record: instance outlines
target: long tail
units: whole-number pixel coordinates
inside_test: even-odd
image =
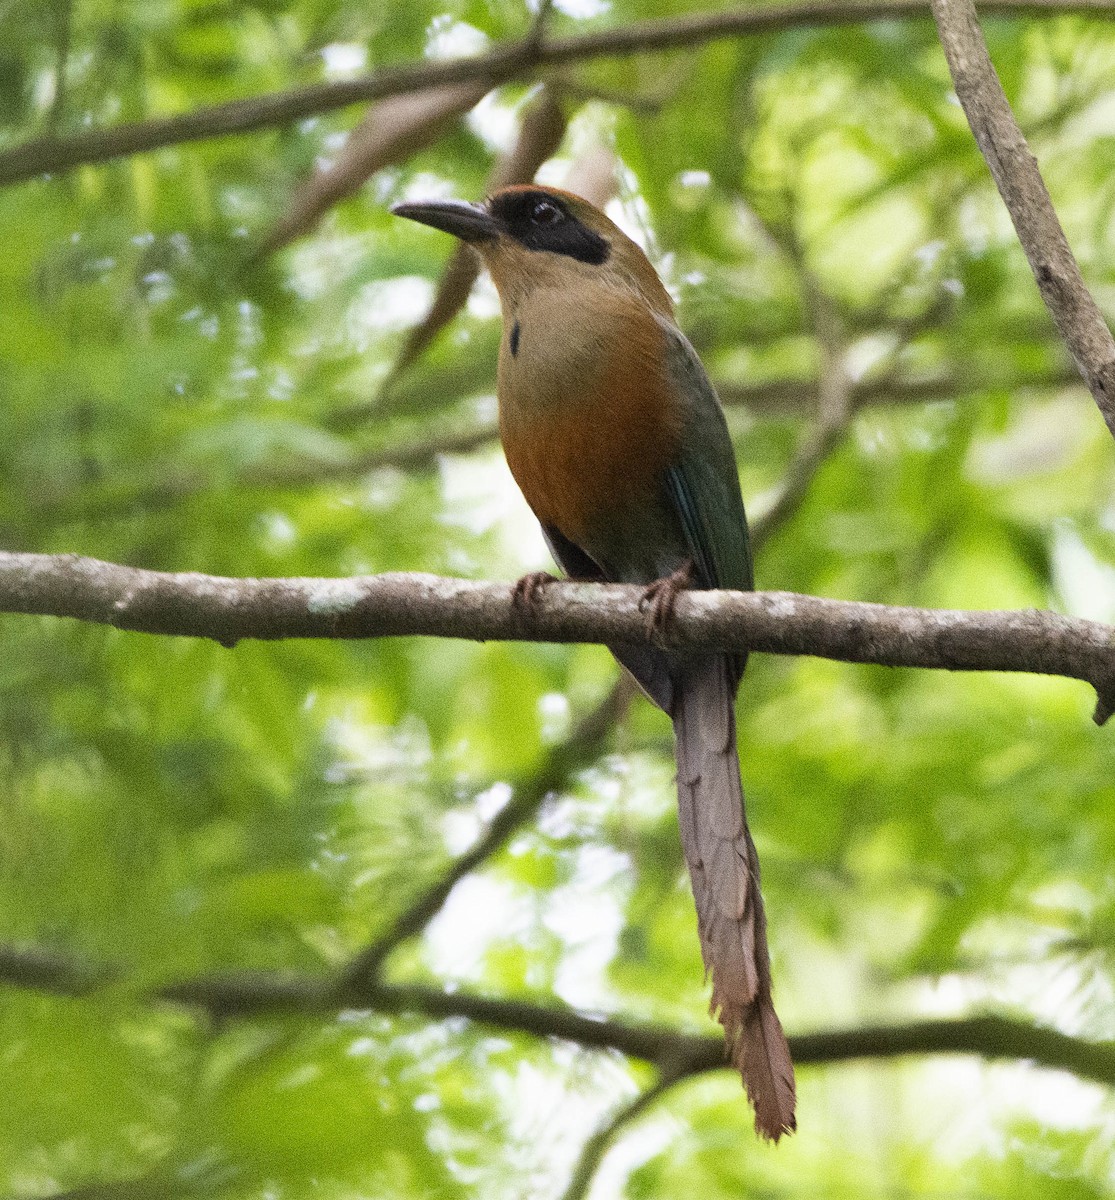
[[[672,716],[675,729],[680,830],[696,905],[704,963],[712,978],[711,1010],[723,1025],[732,1062],[739,1070],[754,1110],[757,1133],[774,1141],[795,1128],[795,1082],[789,1047],[772,1002],[769,956],[757,854],[746,823],[737,749],[732,688],[727,657],[720,655],[688,663],[676,686]]]

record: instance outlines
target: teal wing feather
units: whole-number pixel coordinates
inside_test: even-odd
[[[681,403],[683,418],[680,455],[667,472],[666,486],[680,521],[702,587],[750,590],[754,586],[753,571],[747,522],[733,449],[723,410],[698,356],[684,335],[671,323],[661,321],[668,340],[667,355],[673,388]]]

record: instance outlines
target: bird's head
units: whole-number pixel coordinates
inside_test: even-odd
[[[581,288],[605,286],[629,291],[666,317],[672,317],[672,301],[641,248],[591,202],[568,191],[531,185],[503,188],[479,205],[457,200],[399,203],[391,212],[453,234],[475,248],[489,269],[504,304],[514,306],[520,297],[539,286],[567,290],[572,304]]]

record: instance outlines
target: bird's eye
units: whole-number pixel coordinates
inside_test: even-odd
[[[548,200],[540,200],[533,207],[531,211],[532,222],[537,225],[553,225],[562,219],[563,214],[560,208],[554,203]]]

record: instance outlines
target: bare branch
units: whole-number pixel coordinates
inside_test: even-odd
[[[54,76],[54,94],[47,120],[47,127],[54,137],[66,114],[68,99],[68,72],[72,45],[73,23],[73,0],[54,0],[53,9],[56,44]]]
[[[586,1142],[561,1200],[582,1200],[588,1193],[594,1176],[604,1157],[623,1128],[638,1118],[670,1089],[685,1077],[672,1072],[661,1075],[652,1086],[643,1091],[612,1115]]]
[[[416,471],[434,467],[441,456],[467,454],[495,440],[499,436],[495,422],[479,424],[462,430],[405,441],[335,460],[313,460],[301,459],[268,465],[262,464],[246,471],[237,480],[237,487],[284,487],[323,483],[336,479],[356,478],[377,470],[393,468],[405,471]],[[204,489],[205,483],[201,479],[189,481],[193,486],[176,493],[177,497]]]
[[[1059,389],[1080,384],[1080,375],[1067,366],[1046,372],[990,374],[980,370],[958,370],[913,377],[879,375],[851,384],[849,401],[856,410],[867,406],[906,407],[939,400],[962,399],[980,392],[999,389]],[[391,411],[420,411],[432,408],[429,397],[436,394],[439,409],[471,396],[495,392],[495,352],[492,348],[486,359],[477,355],[464,356],[432,377],[403,376],[394,383],[390,399]],[[741,383],[722,379],[713,383],[724,406],[742,407],[762,416],[809,415],[815,413],[819,379],[804,377]],[[338,429],[371,412],[374,406],[362,403],[340,407],[321,416],[322,424]]]
[[[495,421],[406,440],[364,451],[356,451],[339,458],[285,457],[247,467],[235,480],[236,489],[301,487],[325,484],[334,480],[355,479],[374,471],[391,468],[415,472],[433,469],[443,455],[466,455],[497,439],[498,433]],[[212,481],[201,472],[184,469],[180,463],[166,460],[146,465],[145,478],[158,481],[123,485],[116,481],[103,494],[81,494],[79,506],[84,519],[103,519],[125,510],[131,513],[164,510],[212,487]],[[40,519],[47,524],[67,520],[73,513],[73,502],[56,499],[54,503],[40,505]]]
[[[756,557],[774,532],[789,520],[801,505],[817,472],[844,438],[851,416],[850,410],[840,422],[821,419],[805,436],[786,469],[773,502],[750,522],[752,552]]]
[[[497,161],[488,182],[487,191],[493,192],[510,185],[530,182],[541,165],[555,153],[565,133],[567,123],[565,113],[553,90],[547,86],[523,115],[518,138],[512,150]],[[443,328],[452,320],[466,303],[480,269],[477,255],[463,244],[457,246],[443,275],[433,302],[425,317],[410,332],[391,371],[385,389],[389,388],[393,378],[415,361]],[[541,23],[547,10],[541,8],[535,19]]]
[[[1110,431],[1115,437],[1115,340],[1085,284],[1041,176],[1038,165],[1014,117],[988,53],[972,0],[932,0],[932,11],[957,92],[974,135],[1009,212],[1043,298]]]
[[[373,106],[349,135],[332,164],[315,171],[295,189],[286,212],[262,242],[257,258],[278,251],[312,229],[331,207],[360,188],[373,174],[394,163],[401,162],[438,139],[456,119],[476,105],[488,91],[486,83],[468,82],[390,97]]]
[[[304,486],[361,476],[378,469],[392,467],[409,471],[431,470],[442,455],[467,454],[498,439],[498,426],[492,421],[457,431],[404,441],[338,459],[266,464],[246,470],[236,481],[238,487]],[[953,400],[994,388],[1047,391],[1080,385],[1079,374],[1068,368],[1058,372],[999,380],[961,373],[907,380],[886,374],[848,385],[848,404],[853,413],[870,406],[909,407],[934,401]],[[806,379],[767,382],[749,385],[720,382],[716,389],[726,407],[744,407],[761,416],[807,415],[815,411],[820,382]],[[839,439],[838,427],[820,425],[804,440],[770,510],[753,523],[752,536],[757,545],[769,537],[768,521],[782,522],[782,511],[796,497],[796,489],[808,481]],[[164,465],[158,486],[127,496],[128,506],[162,507],[207,487],[203,477],[188,476],[175,481],[172,464]],[[611,161],[603,151],[591,161],[585,160],[586,186],[605,177]],[[372,411],[375,405],[359,404],[329,414],[329,425],[347,423]],[[403,408],[412,400],[408,384],[401,383],[406,392],[392,395],[392,407]],[[83,511],[89,516],[88,500]]]
[[[20,947],[0,944],[0,981],[56,995],[76,997],[86,995],[116,976],[115,970],[92,969],[71,958],[36,947]]]
[[[169,1178],[157,1172],[134,1179],[113,1180],[85,1185],[46,1196],[41,1200],[173,1200],[185,1195],[181,1179]]]
[[[933,401],[963,398],[977,392],[999,388],[1022,389],[1058,389],[1079,384],[1079,375],[1066,368],[1045,374],[994,379],[983,375],[958,372],[913,379],[896,378],[888,374],[852,384],[849,389],[849,403],[855,411],[868,406],[894,407],[915,405]],[[804,379],[800,381],[782,380],[748,385],[722,382],[716,386],[725,406],[741,406],[763,415],[806,415],[814,410],[819,381]]]
[[[528,43],[537,46],[542,45],[547,25],[553,5],[553,0],[538,0],[538,5],[526,37]]]
[[[448,991],[425,985],[389,985],[371,979],[337,988],[329,978],[316,979],[273,972],[243,972],[196,978],[162,987],[150,998],[200,1008],[219,1018],[260,1017],[283,1012],[330,1013],[342,1007],[425,1016],[434,1019],[462,1018],[491,1028],[571,1042],[591,1049],[610,1050],[659,1066],[667,1076],[675,1078],[728,1067],[721,1036],[685,1033],[667,1025],[630,1022],[561,1006],[487,997],[460,990]],[[1082,1078],[1115,1085],[1115,1041],[1093,1042],[1001,1015],[989,1014],[965,1018],[935,1019],[797,1034],[788,1038],[798,1066],[931,1053],[973,1053],[989,1059],[1008,1058],[1028,1059],[1042,1066],[1068,1070]],[[91,994],[99,986],[121,979],[118,969],[85,967],[43,949],[0,948],[0,982],[66,996]]]
[[[379,395],[369,401],[347,405],[330,413],[329,426],[343,431],[365,417],[401,407],[385,403],[397,378],[419,358],[442,330],[450,324],[467,303],[480,271],[475,251],[463,244],[458,244],[453,251],[439,281],[436,292],[424,317],[408,331],[395,361],[387,374]]]
[[[245,638],[443,636],[468,639],[634,644],[646,641],[646,618],[639,586],[565,582],[548,586],[531,614],[513,604],[511,585],[404,573],[336,579],[299,578],[245,579],[141,570],[74,555],[44,555],[0,552],[0,612],[69,617],[132,631],[210,638],[229,646]],[[685,649],[721,649],[822,657],[848,662],[955,670],[1017,671],[1065,676],[1089,682],[1098,691],[1097,723],[1107,719],[1115,702],[1115,630],[1106,624],[1037,610],[975,612],[897,607],[776,592],[687,591],[678,596],[673,626],[661,645]]]
[[[591,1048],[615,1051],[660,1066],[677,1077],[730,1067],[725,1058],[722,1037],[682,1033],[668,1026],[635,1024],[555,1006],[483,997],[461,991],[446,992],[433,987],[373,984],[348,997],[354,1006],[398,1013],[415,1013],[438,1019],[460,1017],[495,1028],[568,1041]],[[929,1053],[974,1053],[989,1059],[1008,1058],[1030,1059],[1043,1066],[1066,1069],[1083,1078],[1115,1085],[1115,1042],[1091,1042],[1006,1017],[991,1014],[961,1019],[938,1019],[793,1035],[788,1038],[795,1063],[800,1066]],[[248,1014],[250,989],[242,989],[238,1012]],[[205,995],[199,988],[192,1001],[183,994],[170,998],[197,1002]],[[212,1000],[216,995],[212,980],[208,993]]]
[[[816,473],[843,439],[853,417],[851,384],[844,366],[844,334],[835,308],[800,255],[796,243],[791,243],[791,253],[798,271],[806,305],[810,312],[820,356],[820,377],[817,388],[817,408],[816,423],[797,450],[787,469],[775,501],[751,525],[752,552],[756,556],[774,531],[790,519],[804,501]]]
[[[247,468],[234,481],[238,489],[314,486],[340,480],[356,479],[373,471],[390,468],[414,472],[433,470],[443,455],[465,455],[497,441],[498,429],[494,420],[350,453],[340,458],[316,459],[307,457],[266,462]],[[959,398],[996,387],[1045,392],[1081,385],[1079,375],[1070,368],[1053,373],[998,380],[961,374],[910,380],[885,375],[851,385],[848,398],[855,412],[866,406],[899,407]],[[129,512],[165,509],[211,487],[204,474],[183,469],[180,462],[167,461],[149,465],[148,476],[159,479],[157,484],[114,485],[105,495],[81,497],[81,514],[85,519],[109,516],[126,508]],[[817,381],[802,379],[743,385],[720,383],[717,390],[726,406],[741,406],[763,416],[809,415],[816,407]],[[817,429],[804,440],[782,486],[787,487],[795,474],[811,477],[811,461],[822,462],[830,448]],[[55,505],[43,504],[41,512],[45,522],[65,521],[69,509],[64,501]],[[329,423],[348,421],[371,410],[363,404],[330,413]],[[765,511],[752,525],[753,540],[760,542],[770,537]],[[392,406],[404,407],[402,394],[392,396]],[[404,380],[405,398],[411,399],[410,383]],[[776,497],[773,506],[785,504]]]
[[[456,859],[437,881],[420,895],[395,921],[388,933],[352,961],[345,974],[350,987],[375,978],[388,955],[402,942],[421,931],[441,908],[458,882],[498,852],[516,830],[531,819],[546,798],[567,784],[573,774],[593,762],[599,755],[607,738],[631,700],[634,690],[630,677],[623,674],[600,706],[580,721],[569,738],[550,749],[541,767],[513,790],[513,797],[490,823],[487,830],[471,849]]]
[[[478,57],[384,67],[362,78],[317,84],[201,108],[185,114],[87,132],[67,138],[40,138],[0,153],[0,185],[24,181],[40,175],[62,173],[80,165],[94,163],[192,141],[249,132],[288,123],[354,104],[452,83],[483,81],[490,87],[531,76],[538,68],[594,59],[680,49],[717,40],[803,27],[821,27],[881,19],[919,18],[926,12],[926,0],[874,0],[850,3],[816,0],[812,3],[740,8],[641,22],[613,29],[538,42],[531,39],[501,45]],[[1115,0],[985,0],[981,6],[987,12],[1039,16],[1081,13],[1108,20],[1115,15]]]
[[[354,104],[455,84],[478,82],[489,88],[530,73],[537,64],[537,54],[521,43],[506,43],[481,56],[383,67],[367,77],[316,84],[254,96],[202,108],[174,116],[118,125],[63,138],[39,138],[0,153],[0,185],[13,184],[45,174],[60,174],[82,165],[110,161],[116,158],[195,141],[255,131],[283,125]]]

